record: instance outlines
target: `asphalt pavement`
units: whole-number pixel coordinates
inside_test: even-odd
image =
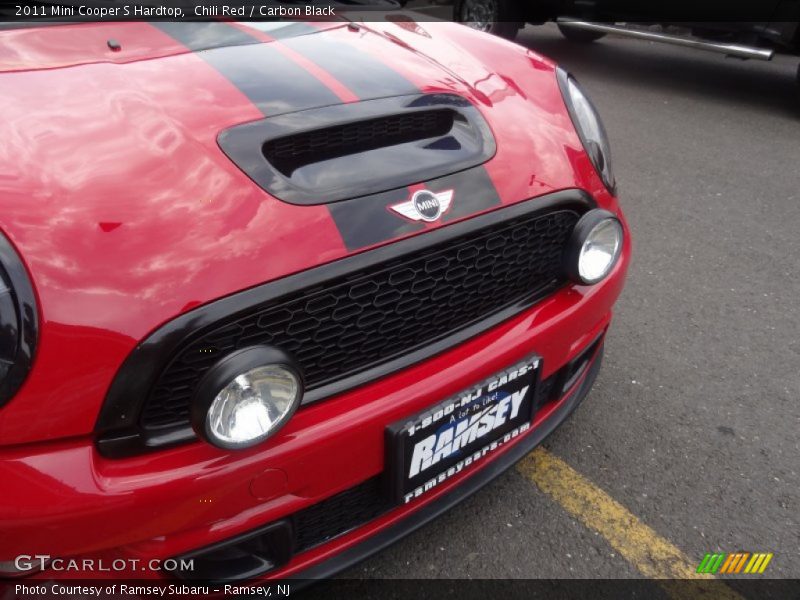
[[[800,578],[800,209],[800,92],[794,78],[798,60],[780,56],[772,62],[747,62],[687,49],[609,36],[588,46],[567,42],[552,24],[524,29],[517,38],[519,43],[554,59],[574,73],[599,108],[609,133],[621,199],[634,236],[634,261],[607,341],[604,367],[590,396],[565,424],[545,442],[545,447],[692,559],[700,561],[706,552],[773,552],[768,576]],[[343,577],[396,578],[610,578],[643,576],[599,533],[588,528],[516,469],[510,471],[445,516],[348,572]]]

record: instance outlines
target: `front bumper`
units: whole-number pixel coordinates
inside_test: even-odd
[[[358,541],[328,558],[304,569],[293,571],[291,576],[298,579],[309,580],[328,578],[380,551],[423,526],[478,491],[511,467],[537,446],[561,424],[580,404],[590,391],[600,369],[604,347],[600,346],[593,358],[588,369],[568,394],[543,417],[532,431],[506,450],[494,457],[473,474],[462,481],[450,491],[440,493],[417,510],[380,529],[373,536],[365,535]]]
[[[296,513],[380,474],[384,467],[384,427],[463,390],[533,353],[542,357],[542,380],[555,373],[605,332],[611,319],[611,309],[623,286],[629,255],[627,236],[621,259],[611,275],[596,287],[569,286],[491,330],[429,360],[298,412],[274,443],[233,454],[199,443],[127,459],[110,460],[99,455],[90,438],[11,448],[1,451],[0,466],[6,491],[0,501],[0,563],[21,554],[45,554],[58,557],[91,556],[110,561],[118,557],[143,559],[175,557],[220,543]],[[538,411],[530,431],[414,502],[390,511],[353,530],[296,555],[284,566],[268,574],[275,577],[322,577],[386,545],[404,533],[413,530],[474,491],[524,455],[562,421],[586,393],[600,363],[595,361],[592,368],[565,397]],[[163,572],[95,573],[90,577],[162,577]],[[40,576],[51,577],[59,574],[45,571]]]

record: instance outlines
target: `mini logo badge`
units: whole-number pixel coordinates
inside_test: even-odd
[[[453,200],[454,190],[450,189],[442,192],[436,193],[426,190],[420,190],[414,193],[410,200],[391,206],[390,209],[405,217],[414,221],[418,221],[433,222],[439,219],[449,208]]]

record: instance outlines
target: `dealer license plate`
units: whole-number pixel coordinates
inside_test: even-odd
[[[533,357],[488,379],[481,384],[408,419],[395,423],[387,428],[387,472],[389,492],[395,502],[407,503],[423,495],[472,464],[482,460],[530,428],[533,408],[534,390],[537,381],[540,359]]]

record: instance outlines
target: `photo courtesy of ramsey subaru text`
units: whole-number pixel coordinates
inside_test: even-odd
[[[420,527],[471,494],[529,453],[584,400],[598,375],[607,333],[630,260],[631,238],[619,205],[606,132],[590,100],[572,75],[531,50],[458,24],[393,21],[360,24],[342,19],[319,22],[100,22],[0,27],[0,482],[0,570],[5,577],[54,578],[55,566],[88,560],[131,566],[91,576],[225,582],[291,577],[326,578]],[[164,569],[140,569],[137,562],[165,564]],[[192,569],[166,568],[190,560]]]

